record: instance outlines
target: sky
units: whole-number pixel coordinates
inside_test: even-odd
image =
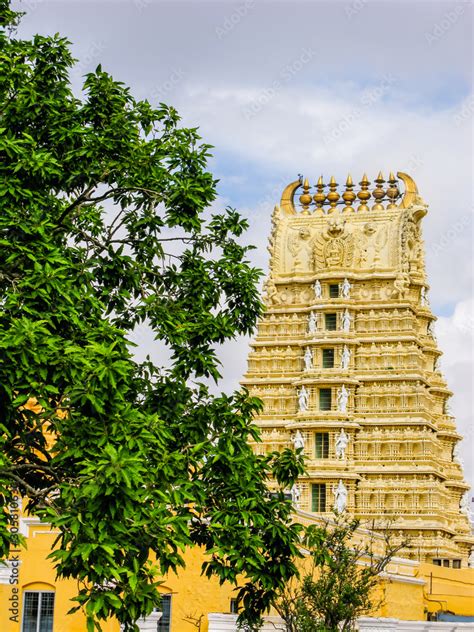
[[[331,2],[260,0],[207,2],[196,0],[166,2],[159,0],[15,0],[12,6],[26,11],[20,30],[21,35],[60,33],[70,39],[77,64],[71,76],[78,91],[82,75],[99,65],[129,86],[135,96],[176,106],[186,126],[199,127],[204,141],[214,146],[210,168],[219,180],[217,207],[233,206],[250,220],[249,240],[257,247],[251,261],[266,271],[268,267],[267,245],[272,210],[285,186],[301,172],[313,182],[323,173],[326,182],[333,173],[339,183],[350,173],[357,182],[365,171],[372,180],[379,171],[406,171],[416,180],[420,193],[430,207],[423,223],[431,308],[438,317],[436,333],[443,355],[440,366],[454,395],[450,404],[464,439],[461,446],[467,480],[474,485],[473,367],[474,359],[472,122],[474,110],[472,44],[473,6],[470,2],[337,0]],[[247,366],[248,340],[238,339],[220,350],[223,378],[219,388],[228,391],[236,387]],[[154,351],[146,328],[137,332],[138,355]]]

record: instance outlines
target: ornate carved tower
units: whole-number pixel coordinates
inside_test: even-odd
[[[266,284],[266,308],[249,356],[248,371],[242,383],[265,403],[257,422],[262,430],[263,443],[254,447],[261,453],[293,445],[303,447],[307,460],[307,473],[291,491],[297,508],[313,514],[347,510],[363,519],[388,524],[402,538],[411,539],[411,556],[454,567],[465,566],[474,541],[471,533],[465,483],[456,447],[460,438],[448,405],[451,394],[436,364],[440,355],[432,327],[435,318],[428,303],[421,221],[428,210],[411,177],[402,173],[390,174],[387,183],[380,172],[372,187],[364,174],[357,192],[350,175],[342,192],[333,177],[326,186],[320,178],[311,196],[308,180],[292,182],[283,192],[280,205],[275,207],[270,242],[270,272]],[[301,186],[301,209],[295,210],[294,195]]]

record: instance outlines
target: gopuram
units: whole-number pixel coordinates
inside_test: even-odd
[[[405,556],[454,568],[466,567],[474,540],[471,532],[469,504],[458,444],[461,439],[449,407],[450,391],[437,365],[440,355],[433,326],[436,318],[430,309],[421,222],[428,209],[411,176],[400,172],[386,181],[380,172],[372,185],[364,174],[357,189],[349,175],[342,190],[332,176],[327,186],[320,177],[312,193],[308,180],[300,179],[288,185],[273,213],[270,243],[270,268],[265,287],[266,310],[250,348],[247,373],[241,383],[265,404],[256,421],[262,432],[262,443],[254,445],[260,454],[289,447],[303,448],[307,472],[290,491],[297,511],[328,517],[334,509],[355,515],[365,522],[388,526],[395,536],[411,542]],[[296,207],[295,196],[298,189],[300,206]]]

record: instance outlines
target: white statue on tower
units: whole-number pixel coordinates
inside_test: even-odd
[[[291,492],[292,502],[295,507],[295,508],[299,508],[299,502],[301,495],[300,487],[298,484],[294,484],[291,489]]]
[[[304,385],[300,388],[298,395],[298,399],[299,409],[300,412],[304,412],[308,410],[309,404],[309,395]]]
[[[341,285],[340,283],[340,288],[341,296],[344,298],[349,298],[350,296],[351,285],[347,278],[346,277]]]
[[[313,310],[310,314],[308,321],[308,332],[311,333],[316,333],[317,329],[317,317],[314,311]]]
[[[453,461],[457,463],[461,466],[462,469],[464,469],[464,463],[460,453],[460,441],[458,444],[457,442],[453,449]]]
[[[307,347],[304,354],[304,360],[305,370],[308,371],[312,369],[313,368],[312,363],[313,359],[311,349]]]
[[[351,355],[351,352],[347,346],[345,344],[341,355],[341,367],[344,371],[348,369]]]
[[[335,444],[335,449],[336,457],[339,459],[346,460],[346,451],[349,441],[349,436],[345,432],[343,427],[340,432],[336,437]]]
[[[339,412],[343,412],[344,414],[347,410],[347,407],[349,399],[349,392],[345,386],[344,384],[339,390],[338,388],[337,396],[337,400],[338,408]]]
[[[295,451],[299,449],[304,449],[305,445],[305,441],[303,436],[299,429],[298,429],[292,439],[293,444]]]
[[[468,560],[468,567],[470,568],[474,568],[474,548],[472,548]]]
[[[464,514],[465,514],[469,521],[473,521],[473,515],[471,509],[469,505],[469,493],[467,490],[463,495],[460,500],[460,512]]]
[[[346,309],[343,314],[342,317],[341,321],[342,325],[342,329],[345,333],[350,331],[350,326],[352,319],[350,315],[348,310]]]
[[[435,343],[437,340],[436,335],[434,329],[434,322],[432,321],[430,321],[427,327],[427,334],[431,336]]]
[[[316,300],[317,299],[321,299],[322,295],[322,287],[320,281],[317,279],[315,282],[313,287]]]
[[[334,491],[335,501],[334,508],[337,513],[342,513],[346,510],[347,502],[348,491],[344,484],[342,480],[340,479],[337,487]]]
[[[423,306],[427,306],[428,304],[426,287],[424,286],[422,286],[420,292],[420,305]]]

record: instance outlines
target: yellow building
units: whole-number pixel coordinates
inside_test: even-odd
[[[312,197],[307,182],[289,184],[273,214],[270,272],[266,287],[267,309],[256,334],[243,383],[264,402],[264,410],[257,420],[264,442],[254,447],[263,452],[293,445],[305,449],[308,472],[291,491],[295,506],[295,519],[306,524],[324,517],[335,507],[383,525],[389,522],[397,537],[410,539],[412,547],[390,563],[381,588],[385,598],[377,616],[425,622],[428,614],[445,611],[474,616],[474,569],[467,567],[473,540],[469,523],[465,483],[455,448],[460,438],[447,404],[450,393],[437,367],[438,350],[431,325],[435,318],[429,308],[420,221],[427,211],[410,176],[399,174],[405,189],[401,196],[398,179],[390,175],[387,187],[380,174],[372,191],[365,176],[357,193],[349,177],[341,195],[333,178],[326,195],[321,178]],[[85,620],[81,613],[66,615],[77,587],[74,581],[57,581],[48,555],[55,537],[48,526],[22,514],[20,498],[9,508],[14,519],[12,526],[25,536],[28,550],[13,550],[6,565],[0,568],[0,632],[85,632]],[[232,619],[215,613],[230,613],[233,608],[233,588],[201,577],[202,552],[197,548],[186,553],[186,569],[163,580],[164,616],[158,626],[155,617],[140,623],[141,629],[168,632],[214,632],[232,629]],[[104,632],[119,632],[118,623],[112,620],[103,626]],[[302,185],[301,210],[295,210],[294,195]]]
[[[266,285],[267,310],[258,327],[243,384],[265,403],[258,421],[264,442],[255,449],[264,452],[289,446],[304,447],[308,472],[292,490],[295,505],[318,516],[337,508],[390,527],[400,539],[411,541],[407,556],[454,568],[467,567],[473,540],[469,518],[467,490],[456,448],[460,437],[447,403],[451,395],[437,365],[440,354],[432,326],[436,319],[429,306],[421,222],[428,209],[410,176],[399,172],[398,179],[391,173],[387,184],[379,173],[372,190],[365,174],[356,193],[350,175],[341,194],[333,177],[326,191],[321,177],[312,196],[307,181],[290,183],[274,211],[270,247],[270,272]],[[295,209],[295,191],[302,186],[301,209]]]

